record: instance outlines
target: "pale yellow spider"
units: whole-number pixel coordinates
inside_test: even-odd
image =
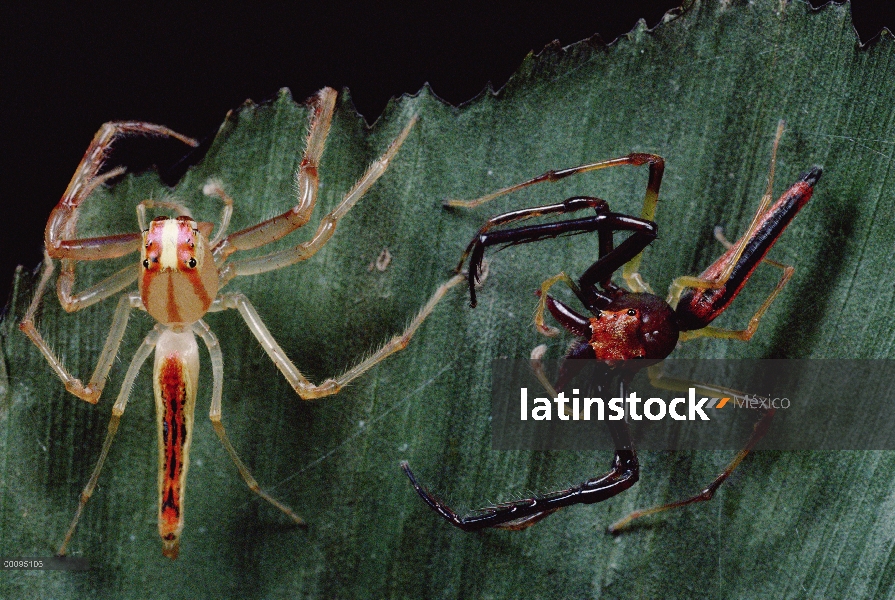
[[[58,551],[64,555],[82,512],[95,487],[138,372],[149,355],[155,350],[153,377],[159,450],[158,478],[159,498],[158,523],[165,557],[177,558],[184,521],[184,492],[193,427],[199,366],[198,334],[208,349],[214,374],[210,418],[216,432],[249,488],[303,526],[305,522],[290,508],[262,491],[228,440],[222,421],[223,358],[219,343],[202,318],[208,312],[235,309],[298,395],[305,401],[331,395],[389,355],[404,348],[417,329],[448,290],[464,279],[459,274],[440,287],[402,334],[391,339],[377,351],[340,376],[316,385],[306,379],[276,342],[246,296],[237,291],[218,293],[232,278],[279,269],[310,258],[333,236],[337,223],[385,171],[415,123],[415,117],[319,225],[312,239],[285,250],[227,263],[230,254],[259,247],[284,237],[307,223],[314,209],[318,187],[318,166],[330,128],[337,92],[326,87],[310,100],[310,123],[305,152],[296,176],[298,203],[285,213],[238,232],[225,235],[234,203],[218,183],[208,182],[203,193],[220,198],[224,205],[219,229],[211,240],[212,224],[193,220],[186,208],[174,202],[143,201],[136,207],[141,232],[93,238],[77,238],[76,229],[79,206],[98,185],[124,172],[120,167],[99,175],[104,158],[117,136],[137,133],[172,137],[194,146],[197,142],[161,126],[139,122],[114,122],[103,125],[94,138],[58,205],[50,215],[45,234],[45,259],[38,287],[20,328],[33,341],[70,392],[88,402],[97,403],[123,337],[132,308],[145,310],[158,322],[143,341],[129,365],[116,402],[99,459],[81,496],[73,521]],[[65,311],[74,312],[121,292],[137,281],[137,290],[124,292],[118,303],[111,328],[92,377],[86,385],[73,376],[45,342],[35,325],[35,316],[54,271],[54,259],[62,262],[56,292]],[[116,258],[139,250],[140,260],[84,291],[75,293],[75,262]],[[178,214],[176,218],[160,217],[146,223],[146,208],[163,208]]]

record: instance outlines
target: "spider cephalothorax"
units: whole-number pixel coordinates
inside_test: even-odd
[[[219,277],[208,240],[212,227],[211,223],[198,223],[185,215],[175,219],[159,217],[151,221],[148,229],[142,233],[141,260],[141,272],[138,283],[141,299],[147,311],[157,320],[164,323],[193,323],[200,319],[209,309],[219,289]]]
[[[668,356],[678,342],[679,330],[676,314],[664,299],[649,293],[635,293],[622,291],[602,308],[591,308],[592,317],[584,317],[556,299],[548,296],[545,304],[556,320],[568,330],[583,339],[594,355],[580,357],[612,362],[636,359],[661,360]]]

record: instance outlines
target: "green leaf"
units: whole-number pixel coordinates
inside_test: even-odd
[[[682,498],[699,490],[729,461],[729,453],[643,454],[640,484],[601,505],[571,507],[522,532],[464,533],[449,526],[421,502],[397,467],[405,458],[431,487],[461,511],[555,489],[605,471],[610,453],[498,452],[490,450],[490,361],[497,357],[525,357],[542,340],[530,325],[537,285],[560,270],[579,275],[595,258],[594,241],[581,236],[495,252],[475,311],[459,288],[443,301],[404,352],[384,362],[335,398],[300,402],[234,311],[207,315],[225,355],[224,421],[235,446],[263,488],[295,509],[311,526],[303,531],[247,490],[205,418],[200,418],[194,439],[181,558],[163,559],[156,529],[156,438],[148,365],[138,379],[112,451],[71,545],[72,554],[90,559],[90,572],[2,572],[1,597],[604,597],[891,597],[895,592],[895,455],[889,452],[759,453],[748,458],[712,502],[654,517],[624,536],[609,537],[604,527],[633,509]],[[393,103],[370,130],[344,97],[337,112],[321,167],[321,194],[313,226],[415,114],[421,119],[386,174],[344,220],[328,247],[303,264],[229,284],[246,293],[295,363],[315,382],[335,375],[402,328],[453,268],[463,247],[488,215],[586,193],[608,199],[616,211],[638,214],[646,172],[623,167],[535,187],[471,212],[442,210],[443,198],[472,198],[545,171],[638,151],[658,153],[668,161],[657,218],[662,236],[646,251],[642,273],[659,290],[678,275],[698,273],[720,253],[711,228],[722,223],[731,235],[745,229],[763,194],[776,122],[787,120],[776,169],[777,193],[815,163],[825,168],[814,197],[774,248],[773,258],[796,266],[795,277],[767,315],[751,344],[708,339],[685,344],[676,357],[888,358],[894,354],[892,249],[895,244],[895,64],[891,34],[861,49],[844,5],[812,11],[805,3],[699,3],[650,32],[640,27],[608,47],[586,42],[528,57],[504,90],[484,94],[459,109],[444,105],[427,89]],[[133,352],[153,323],[145,314],[134,315],[100,405],[90,406],[67,393],[38,352],[16,328],[36,279],[22,271],[2,331],[10,392],[0,412],[0,556],[50,556],[62,538],[100,450],[114,397]],[[293,203],[292,176],[303,150],[307,111],[284,93],[268,105],[246,105],[228,117],[207,156],[171,193],[151,174],[130,177],[91,196],[78,227],[85,235],[134,231],[136,202],[172,194],[205,220],[216,220],[220,206],[200,193],[203,182],[215,176],[236,200],[232,231],[284,211]],[[88,377],[98,357],[115,303],[110,301],[68,316],[49,293],[39,323],[48,340],[77,376]],[[773,284],[776,273],[763,269],[718,324],[743,324]],[[112,262],[78,267],[82,286],[121,266]],[[210,364],[203,358],[198,414],[203,416],[211,390]],[[394,257],[384,272],[370,266],[385,248]],[[561,356],[569,339],[549,341],[551,356]],[[308,239],[311,226],[291,238]]]

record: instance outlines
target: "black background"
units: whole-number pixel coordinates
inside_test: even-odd
[[[385,7],[372,4],[330,6],[319,3],[244,3],[239,7],[218,6],[162,8],[146,3],[136,8],[127,2],[114,6],[67,7],[17,4],[4,9],[0,21],[0,45],[2,49],[3,145],[0,234],[0,305],[5,303],[15,265],[34,268],[41,259],[42,233],[49,212],[57,202],[95,131],[106,120],[132,119],[160,123],[201,140],[212,137],[227,112],[249,98],[259,102],[273,97],[280,87],[289,87],[298,101],[324,86],[349,87],[356,107],[371,123],[392,97],[415,92],[428,80],[435,93],[455,105],[476,96],[490,81],[496,89],[504,84],[530,50],[536,52],[555,39],[565,46],[598,33],[607,42],[630,30],[641,16],[652,28],[676,0],[616,2],[601,0],[574,9],[550,2],[473,9],[427,2]],[[122,143],[112,159],[138,171],[157,163],[164,170],[184,154],[181,144],[143,139]],[[852,14],[862,42],[873,38],[883,25],[895,30],[895,1],[854,0]]]

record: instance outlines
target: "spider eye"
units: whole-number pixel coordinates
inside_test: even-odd
[[[149,261],[148,259],[144,259],[143,263],[142,263],[144,268],[148,269],[149,267]]]
[[[637,311],[636,310],[632,308],[627,311],[627,314],[632,317],[637,315]]]
[[[189,268],[194,268],[196,267],[197,263],[196,259],[191,257],[188,261],[187,265],[188,263]]]

